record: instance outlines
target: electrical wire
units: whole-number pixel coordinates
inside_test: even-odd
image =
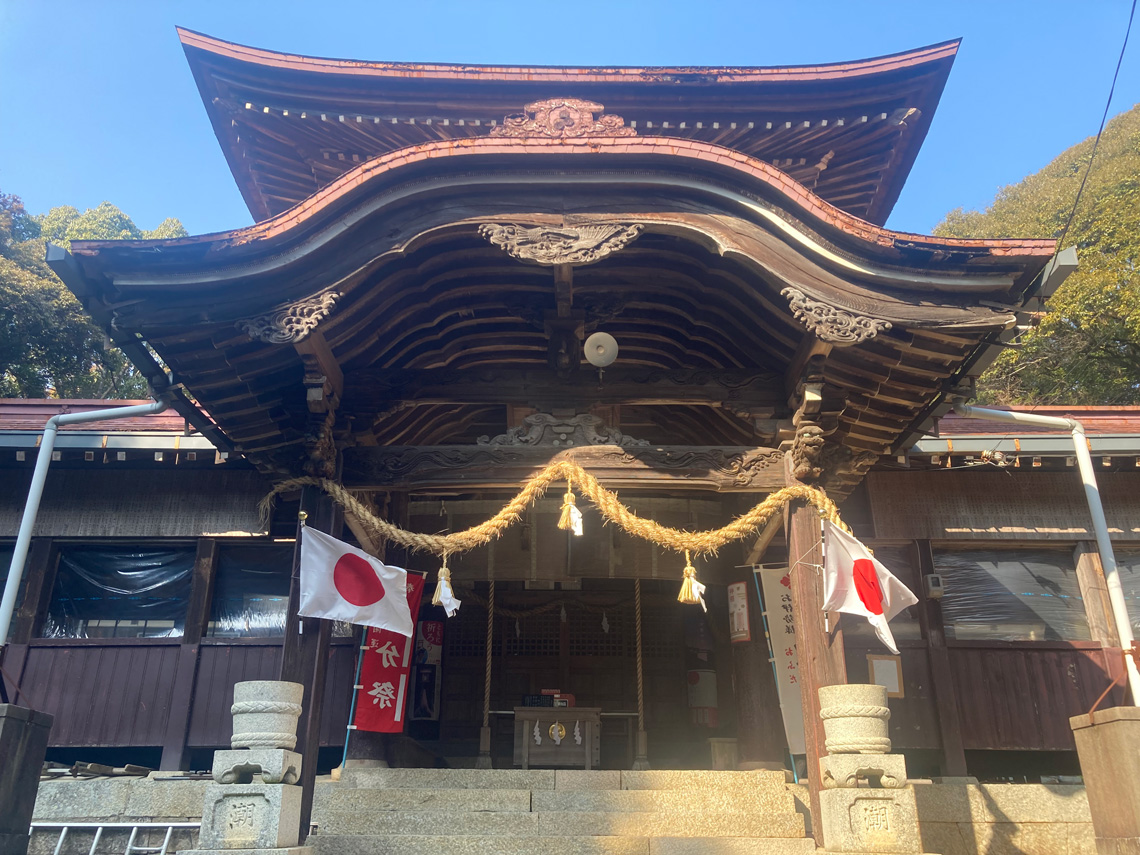
[[[1085,172],[1074,201],[1073,207],[1056,246],[1058,253],[1064,248],[1064,241],[1077,212],[1080,199],[1088,180],[1107,119],[1128,42],[1137,5],[1137,0],[1132,0],[1130,13],[1123,42],[1116,66],[1112,82],[1100,124]]]

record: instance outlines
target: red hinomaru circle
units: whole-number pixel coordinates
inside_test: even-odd
[[[334,568],[333,579],[336,589],[345,600],[355,606],[362,607],[371,605],[382,599],[385,595],[384,587],[372,565],[364,559],[356,555],[349,553],[343,555],[338,559]]]

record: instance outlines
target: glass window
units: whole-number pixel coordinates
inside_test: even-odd
[[[875,557],[909,589],[917,594],[918,574],[913,565],[914,547],[907,546],[879,546],[872,549]],[[847,614],[841,621],[845,642],[877,649],[883,648],[868,620]],[[889,622],[891,632],[896,641],[921,639],[922,635],[918,615],[918,605],[904,609]]]
[[[936,570],[943,575],[946,592],[942,600],[946,637],[962,639],[1031,640],[1089,640],[1090,633],[1071,552],[1066,550],[1020,549],[938,552],[935,556]]]
[[[219,552],[207,637],[271,637],[284,635],[293,558],[293,544],[225,546]]]
[[[1135,635],[1140,635],[1140,550],[1120,550],[1115,552],[1119,576],[1125,599],[1129,618]]]
[[[89,638],[182,637],[190,590],[195,554],[193,548],[163,548],[94,546],[61,549],[58,573],[42,635],[51,638]]]

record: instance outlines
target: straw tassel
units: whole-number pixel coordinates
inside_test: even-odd
[[[696,571],[692,564],[689,550],[685,550],[686,564],[684,570],[684,577],[681,588],[677,598],[678,602],[686,604],[700,604],[703,610],[707,613],[707,606],[703,597],[706,587],[696,579]]]
[[[560,517],[558,528],[562,530],[572,531],[577,536],[583,535],[583,517],[581,511],[577,508],[571,482],[568,480]]]
[[[432,605],[443,607],[448,617],[452,617],[460,607],[461,601],[455,598],[451,584],[451,575],[447,563],[447,554],[442,557],[442,565],[437,578],[437,584],[432,599]]]

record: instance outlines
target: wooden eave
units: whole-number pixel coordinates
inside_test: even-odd
[[[467,444],[507,428],[505,409],[488,398],[488,389],[545,366],[547,341],[540,318],[554,307],[552,269],[516,260],[478,235],[478,225],[486,221],[556,226],[617,221],[641,222],[643,234],[603,261],[574,269],[574,298],[588,328],[605,328],[621,341],[623,367],[649,371],[771,376],[778,390],[743,406],[728,393],[706,399],[690,387],[675,403],[631,395],[620,407],[622,430],[660,444],[737,447],[758,444],[756,420],[788,416],[783,384],[809,336],[780,291],[790,286],[851,312],[891,321],[893,327],[854,347],[836,347],[826,361],[826,381],[848,399],[837,438],[856,450],[892,452],[947,390],[963,380],[965,367],[1008,325],[1053,251],[1053,241],[965,241],[890,232],[839,211],[778,170],[740,154],[696,141],[635,137],[573,141],[478,139],[430,144],[375,158],[282,215],[241,230],[167,241],[75,242],[71,248],[83,281],[65,280],[104,327],[146,340],[240,449],[267,473],[294,472],[311,429],[302,380],[307,365],[298,348],[252,340],[234,322],[334,286],[343,297],[317,330],[345,380],[339,414],[357,444],[404,447]],[[364,390],[401,371],[438,392],[368,395]]]
[[[638,132],[714,143],[775,165],[841,208],[878,225],[885,222],[903,186],[930,125],[959,44],[958,40],[861,61],[801,66],[751,67],[535,67],[369,62],[296,56],[238,45],[180,28],[179,35],[212,125],[248,207],[257,221],[279,214],[372,157],[433,141],[478,138],[532,101],[553,97],[576,97],[602,103],[608,112],[623,116]]]

